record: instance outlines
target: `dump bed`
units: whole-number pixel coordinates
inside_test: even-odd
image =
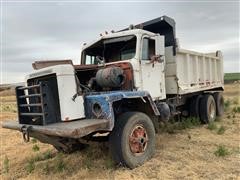
[[[181,49],[177,49],[175,57],[172,52],[173,52],[172,47],[166,47],[165,55],[166,55],[165,79],[166,83],[166,94],[183,94],[212,89],[217,89],[222,90],[224,85],[223,76],[224,76],[223,71],[223,64],[222,55],[220,51],[213,53],[205,54],[187,50]]]

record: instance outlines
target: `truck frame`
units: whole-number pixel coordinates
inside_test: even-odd
[[[142,164],[154,155],[155,145],[155,135],[159,130],[159,123],[168,121],[169,119],[184,116],[192,116],[199,119],[204,123],[208,123],[223,115],[223,98],[222,93],[224,89],[223,80],[223,59],[220,51],[207,54],[181,49],[175,35],[175,22],[171,17],[163,16],[158,18],[115,32],[101,34],[97,40],[91,43],[83,45],[80,65],[73,65],[72,60],[42,61],[37,61],[33,64],[34,72],[26,76],[25,86],[16,87],[16,93],[18,112],[18,122],[14,121],[4,122],[2,127],[21,131],[26,142],[31,136],[44,143],[52,144],[58,151],[68,153],[84,148],[87,141],[109,141],[109,147],[115,161],[130,168],[134,168]]]

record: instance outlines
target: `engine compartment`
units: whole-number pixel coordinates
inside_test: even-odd
[[[101,92],[106,91],[127,90],[133,90],[134,88],[133,75],[133,70],[131,64],[127,62],[118,62],[120,63],[108,64],[102,66],[94,65],[74,65],[74,68],[76,72],[77,81],[77,85],[81,88],[83,93],[86,92]]]

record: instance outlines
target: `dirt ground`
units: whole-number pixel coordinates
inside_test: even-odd
[[[106,144],[100,143],[96,143],[92,144],[85,150],[68,155],[58,153],[51,145],[43,144],[34,140],[28,143],[23,142],[22,135],[18,132],[0,128],[0,133],[1,145],[0,143],[1,164],[0,175],[1,179],[74,179],[240,179],[240,112],[232,110],[240,105],[240,84],[225,85],[224,99],[227,109],[224,117],[216,122],[212,128],[207,125],[203,125],[178,131],[174,133],[161,132],[157,137],[156,155],[142,166],[132,170],[126,168],[114,166],[109,154]],[[0,122],[8,120],[16,119],[16,110],[14,106],[15,102],[14,97],[7,93],[0,93],[1,97],[1,106]],[[222,156],[217,156],[216,152],[220,147],[224,147]],[[219,133],[221,127],[223,131]]]

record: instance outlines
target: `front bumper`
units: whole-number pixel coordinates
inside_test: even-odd
[[[103,130],[108,128],[109,124],[109,120],[103,119],[85,119],[83,120],[79,120],[67,122],[60,122],[42,126],[43,125],[38,125],[20,124],[16,121],[8,121],[3,123],[2,126],[4,128],[16,130],[23,132],[23,129],[25,132],[26,128],[28,132],[31,137],[31,133],[35,133],[47,135],[52,136],[62,137],[71,138],[75,138],[75,139],[83,137],[90,134],[91,133]]]

